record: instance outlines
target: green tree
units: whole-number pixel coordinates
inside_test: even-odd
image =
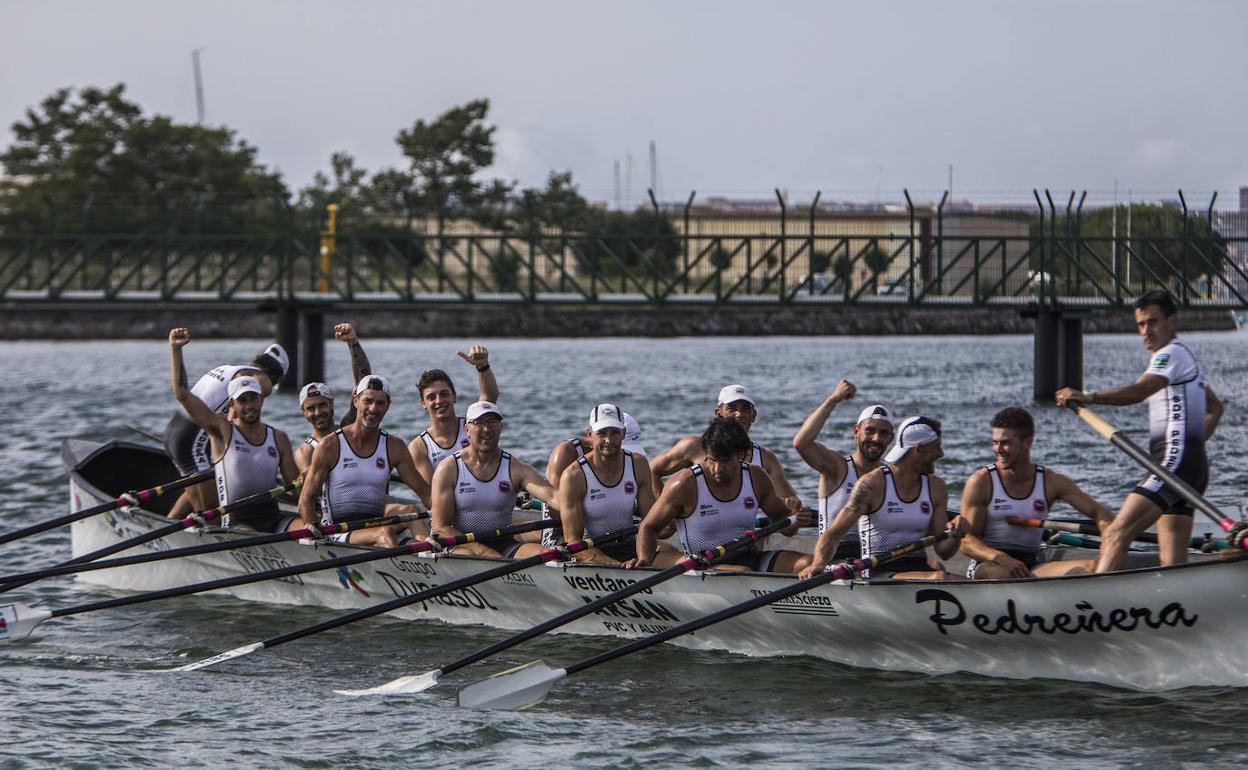
[[[13,179],[0,197],[0,226],[9,232],[73,232],[88,229],[99,232],[126,233],[149,230],[171,232],[200,230],[227,233],[274,227],[289,195],[280,176],[257,163],[257,149],[237,137],[231,129],[177,123],[167,116],[144,116],[139,106],[125,99],[124,84],[108,88],[59,89],[11,126],[15,141],[0,154],[0,161]]]

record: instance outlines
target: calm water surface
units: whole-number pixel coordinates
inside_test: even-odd
[[[1151,695],[1057,681],[1004,681],[966,675],[935,677],[855,670],[813,659],[761,659],[659,647],[571,678],[536,709],[513,714],[460,710],[449,685],[406,699],[349,699],[332,692],[434,667],[505,636],[492,629],[375,620],[316,636],[209,671],[177,677],[148,672],[328,618],[326,612],[199,596],[48,622],[28,642],[0,646],[0,768],[145,766],[446,767],[1001,767],[1240,767],[1248,763],[1248,691],[1212,688]],[[737,381],[753,387],[760,407],[753,437],[778,453],[799,491],[813,504],[817,481],[787,446],[799,423],[842,376],[859,385],[859,399],[834,411],[822,438],[834,448],[850,448],[849,426],[861,405],[881,401],[903,414],[921,412],[944,420],[946,456],[939,468],[956,497],[970,471],[991,460],[986,423],[1000,406],[1031,403],[1031,337],[839,338],[487,340],[503,394],[508,451],[539,466],[554,443],[576,431],[595,402],[616,402],[638,417],[652,453],[705,425],[720,386]],[[7,526],[21,526],[64,512],[67,480],[56,451],[63,437],[138,439],[127,425],[159,433],[172,410],[164,342],[22,343],[0,343],[0,388],[12,425],[0,446],[0,508]],[[1237,515],[1248,473],[1235,450],[1248,440],[1248,334],[1185,334],[1229,409],[1213,448],[1213,499]],[[1113,508],[1134,483],[1139,471],[1069,413],[1037,405],[1036,459],[1069,474]],[[456,358],[454,341],[365,341],[375,369],[401,383],[385,427],[409,439],[425,424],[412,384],[423,368],[446,367],[465,396],[473,392],[472,370]],[[1086,339],[1086,383],[1101,388],[1135,379],[1147,355],[1132,336],[1099,336]],[[608,639],[545,637],[447,679],[460,684],[537,657],[564,664],[618,644]],[[0,548],[0,569],[7,574],[67,558],[68,532],[54,531]],[[56,578],[5,596],[56,608],[107,596],[107,591]],[[261,347],[256,341],[194,342],[186,352],[192,376],[224,361],[242,361]],[[306,434],[293,394],[280,394],[266,402],[265,418],[298,438]],[[330,347],[328,382],[341,394],[350,386],[344,346]],[[1100,411],[1143,441],[1144,407]]]

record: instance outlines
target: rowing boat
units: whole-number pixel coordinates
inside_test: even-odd
[[[931,582],[898,580],[834,582],[679,639],[674,644],[755,656],[809,655],[850,666],[938,674],[961,671],[1006,678],[1057,678],[1143,690],[1162,690],[1201,685],[1248,686],[1248,622],[1242,620],[1248,581],[1248,559],[1237,552],[1230,557],[1197,557],[1188,565],[1164,568],[1151,564],[1117,573],[1024,580]],[[397,618],[522,629],[637,581],[643,572],[565,562],[531,568],[399,610]],[[318,606],[338,610],[357,609],[438,585],[498,565],[498,559],[420,554],[233,587],[226,592],[242,600]],[[708,571],[687,574],[566,626],[564,632],[631,637],[653,634],[788,584],[792,576]],[[81,574],[79,580],[121,590],[154,590],[343,556],[365,547],[303,540]],[[69,471],[71,508],[79,511],[133,489],[167,481],[177,475],[166,456],[157,449],[119,441],[101,443],[67,440],[61,456]],[[74,522],[71,547],[75,556],[167,525],[166,500],[158,500],[151,511],[129,508]],[[218,527],[182,531],[139,547],[160,550],[244,536]]]

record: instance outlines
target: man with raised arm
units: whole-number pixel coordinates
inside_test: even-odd
[[[771,479],[763,468],[741,461],[751,450],[752,444],[744,427],[734,419],[720,415],[712,421],[701,437],[702,457],[690,468],[678,471],[664,487],[658,499],[641,523],[637,539],[636,556],[625,565],[666,567],[678,562],[681,554],[658,551],[659,535],[674,521],[685,554],[697,554],[739,537],[756,526],[758,513],[773,521],[780,521],[791,514],[790,506],[776,494]],[[792,573],[803,554],[792,551],[749,548],[716,564],[716,569]],[[799,523],[782,531],[787,535],[793,535],[798,527],[812,524],[811,511],[805,509],[798,511]]]
[[[1205,443],[1211,438],[1223,413],[1223,405],[1209,385],[1194,355],[1177,336],[1178,324],[1177,309],[1172,295],[1159,289],[1140,296],[1134,304],[1136,327],[1145,347],[1152,355],[1147,370],[1132,384],[1099,391],[1062,388],[1055,394],[1058,405],[1087,404],[1122,406],[1148,401],[1150,452],[1154,460],[1196,490],[1203,493],[1209,480]],[[1102,530],[1102,545],[1097,567],[1099,573],[1123,568],[1128,547],[1133,540],[1156,522],[1162,566],[1186,563],[1194,513],[1192,506],[1154,474],[1148,476],[1128,494],[1112,523]]]
[[[368,358],[359,340],[358,334],[351,323],[343,322],[334,325],[334,334],[335,338],[345,343],[348,348],[352,372],[351,383],[357,383],[372,372],[371,366]],[[354,403],[352,401],[339,424],[343,426],[353,423],[355,419]]]
[[[469,444],[440,464],[433,476],[431,518],[432,533],[438,537],[448,537],[475,531],[491,531],[512,526],[517,491],[524,491],[545,502],[553,499],[556,491],[534,468],[514,458],[499,447],[503,428],[503,416],[494,403],[479,400],[470,406],[465,414]],[[465,544],[451,549],[454,554],[481,556],[527,557],[543,550],[538,543],[525,543],[514,536],[504,536]]]
[[[1035,430],[1033,417],[1022,407],[1008,407],[998,412],[991,420],[993,464],[975,471],[966,482],[961,501],[961,516],[967,520],[968,531],[961,544],[961,549],[971,560],[966,576],[975,579],[990,579],[1040,577],[1091,572],[1094,563],[1081,560],[1041,562],[1043,530],[1039,528],[1009,524],[1008,517],[1045,519],[1055,501],[1064,501],[1105,528],[1112,519],[1112,512],[1084,492],[1069,478],[1032,461],[1031,454]]]
[[[268,346],[247,365],[222,365],[212,369],[199,378],[190,391],[211,410],[224,415],[228,412],[230,405],[228,390],[229,383],[237,377],[253,376],[261,386],[263,396],[267,397],[284,375],[288,366],[288,355],[281,345],[275,343]],[[176,411],[167,425],[164,438],[165,449],[179,472],[185,475],[208,469],[212,463],[209,436],[183,408]],[[180,516],[192,510],[203,510],[217,506],[215,486],[212,482],[203,482],[184,491],[171,512]]]
[[[315,527],[322,523],[350,522],[379,518],[385,515],[386,497],[392,469],[417,495],[424,485],[416,473],[403,440],[380,429],[381,423],[391,404],[391,392],[388,382],[381,375],[367,375],[355,386],[352,398],[355,420],[321,440],[313,453],[299,500],[299,514],[304,526]],[[359,530],[332,537],[339,541],[393,547],[405,529],[400,525]]]
[[[590,413],[587,451],[563,471],[559,480],[557,496],[564,537],[571,542],[587,537],[595,538],[633,525],[635,511],[644,518],[654,501],[650,480],[650,469],[645,457],[622,448],[627,429],[623,412],[614,404],[600,404]],[[575,554],[576,560],[617,566],[636,555],[636,536],[628,538]]]
[[[295,460],[301,472],[305,471],[311,460],[312,453],[319,442],[335,431],[334,401],[332,393],[325,382],[311,382],[304,385],[299,394],[299,400],[301,412],[311,427],[313,432],[295,450]],[[344,322],[334,325],[334,337],[347,344],[352,367],[352,382],[358,382],[372,372],[370,364],[352,325]],[[341,423],[345,425],[353,423],[355,419],[354,405],[350,405]]]
[[[246,375],[230,379],[227,384],[227,414],[212,409],[189,388],[182,350],[191,340],[189,329],[178,327],[169,332],[173,393],[186,414],[210,439],[210,457],[215,474],[215,487],[220,505],[227,505],[247,497],[270,490],[279,474],[288,483],[299,476],[289,440],[284,433],[262,422],[263,386],[257,377]],[[282,514],[275,499],[268,499],[228,514],[221,520],[224,526],[267,532],[285,531],[292,518]]]
[[[676,444],[653,459],[651,465],[657,494],[661,491],[663,478],[671,475],[682,469],[692,467],[703,457],[702,436],[694,434],[680,439]],[[748,432],[757,418],[755,403],[748,388],[738,384],[724,386],[720,391],[714,415],[738,422]],[[750,464],[763,468],[767,473],[781,498],[794,510],[801,507],[801,501],[787,480],[778,459],[773,453],[751,441],[742,459]]]
[[[431,483],[436,468],[446,459],[456,452],[468,447],[470,442],[464,419],[456,414],[457,393],[449,375],[439,368],[423,372],[417,383],[422,408],[429,414],[430,425],[411,441],[408,448],[418,471],[427,482]],[[458,356],[472,365],[477,371],[480,402],[497,403],[499,395],[498,385],[490,364],[488,351],[484,346],[473,345],[467,353],[457,352]]]
[[[861,411],[852,430],[856,448],[851,455],[841,455],[816,440],[836,404],[855,397],[856,387],[846,380],[841,380],[833,391],[806,419],[793,439],[793,447],[807,464],[819,473],[818,524],[820,535],[826,530],[844,505],[857,479],[879,466],[883,455],[893,437],[893,424],[889,411],[882,405],[869,405]],[[851,529],[842,539],[832,559],[839,560],[858,558],[861,552],[857,529]]]
[[[937,555],[947,560],[958,551],[958,540],[967,532],[967,521],[960,515],[950,524],[947,514],[947,489],[943,480],[934,475],[935,462],[943,456],[940,422],[916,415],[904,420],[896,431],[896,442],[886,455],[881,466],[858,479],[847,501],[829,527],[820,536],[809,564],[799,574],[803,579],[815,576],[828,567],[842,537],[853,527],[859,528],[863,558],[887,554],[892,550],[948,529],[954,537],[935,544]],[[875,571],[863,573],[863,577],[934,580],[952,579],[949,574],[930,565],[922,551],[895,560]]]

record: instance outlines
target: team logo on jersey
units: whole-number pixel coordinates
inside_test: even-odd
[[[1162,353],[1155,356],[1152,364],[1152,368],[1164,368],[1168,363],[1171,356],[1167,353]]]
[[[275,447],[271,446],[267,449],[269,457],[276,457],[278,453]]]
[[[1033,501],[1033,510],[1036,512],[1044,512],[1046,509],[1046,504],[1044,500],[1038,498]]]
[[[923,515],[931,515],[932,512],[930,503],[926,501],[920,501],[920,509]]]
[[[380,457],[376,459],[375,463],[377,468],[381,469],[385,467],[385,461]]]
[[[754,498],[750,496],[746,496],[748,497],[744,498],[743,504],[746,509],[752,509],[756,507],[756,502]]]
[[[506,480],[501,480],[498,485],[499,492],[507,493],[511,491],[512,487],[510,481]]]
[[[626,481],[624,488],[625,493],[630,495],[634,493],[635,489],[635,484],[631,481]]]

